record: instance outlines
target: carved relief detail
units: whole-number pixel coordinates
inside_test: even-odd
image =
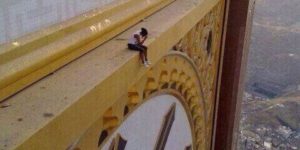
[[[206,149],[208,142],[206,139],[206,127],[205,123],[206,121],[203,97],[201,93],[200,84],[198,77],[195,71],[195,67],[193,66],[188,58],[178,53],[173,53],[165,57],[146,73],[146,75],[135,84],[134,84],[132,89],[127,93],[136,93],[135,99],[140,103],[132,107],[132,98],[131,94],[128,94],[129,96],[128,102],[126,106],[131,109],[128,111],[132,112],[141,104],[152,96],[163,92],[164,93],[179,95],[182,97],[182,101],[181,101],[186,108],[187,114],[190,115],[190,123],[193,127],[192,130],[194,138],[193,149]]]
[[[174,46],[173,50],[181,52],[187,54],[193,61],[196,66],[200,76],[202,88],[205,104],[205,108],[207,112],[207,136],[210,137],[213,124],[213,114],[215,102],[216,87],[216,83],[219,66],[219,59],[221,55],[220,47],[222,32],[223,11],[224,3],[223,1],[220,1],[218,5],[217,5],[194,27]]]

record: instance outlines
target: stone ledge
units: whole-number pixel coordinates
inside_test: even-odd
[[[150,2],[146,0],[126,0],[115,3],[99,10],[95,10],[66,22],[46,29],[17,41],[17,46],[15,42],[0,46],[0,101],[4,99],[36,81],[94,48],[135,24],[142,19],[165,6],[175,0],[157,0]]]

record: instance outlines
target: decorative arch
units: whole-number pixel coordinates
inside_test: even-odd
[[[185,108],[186,112],[189,117],[189,119],[193,133],[194,143],[196,145],[193,145],[194,149],[205,149],[206,145],[208,144],[206,140],[206,115],[205,104],[202,93],[201,89],[201,85],[198,73],[195,66],[191,60],[185,54],[177,52],[171,52],[170,54],[162,58],[154,67],[150,69],[142,79],[136,83],[129,90],[128,95],[128,103],[125,105],[130,108],[130,112],[134,112],[135,109],[145,101],[146,101],[152,97],[163,94],[169,94],[177,97]],[[131,96],[133,92],[137,96]],[[131,103],[133,102],[140,102],[138,103]],[[137,87],[143,87],[141,88],[135,88]]]
[[[133,84],[128,90],[113,106],[106,110],[103,116],[80,138],[79,142],[75,144],[75,148],[89,147],[93,149],[101,148],[114,132],[130,114],[134,112],[138,107],[151,98],[163,94],[169,94],[178,98],[184,107],[190,123],[193,139],[193,149],[206,149],[209,143],[206,137],[206,111],[203,96],[201,89],[201,85],[198,73],[194,64],[185,54],[173,51],[171,53],[159,60],[153,67],[149,69],[139,81]],[[94,142],[90,141],[86,141],[86,139],[93,139]],[[86,145],[90,143],[94,143],[94,145]]]

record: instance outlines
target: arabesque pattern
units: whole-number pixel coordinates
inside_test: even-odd
[[[197,67],[200,77],[201,87],[203,92],[207,117],[207,137],[211,136],[211,132],[213,125],[213,117],[216,87],[217,78],[220,55],[221,55],[220,47],[222,32],[222,23],[223,19],[224,2],[220,1],[218,5],[217,5],[193,28],[174,46],[174,50],[182,52],[187,54],[193,61]],[[211,35],[211,40],[210,37],[210,33]]]

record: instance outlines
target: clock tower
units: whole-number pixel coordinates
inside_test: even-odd
[[[251,21],[247,16],[251,16],[249,0],[105,0],[60,0],[18,1],[0,0],[0,31],[3,31],[0,38],[0,149],[42,150],[184,150],[235,149],[236,132],[238,128],[240,103],[247,46],[248,26]],[[138,52],[127,49],[127,42],[131,35],[142,27],[147,28],[149,35],[145,43],[148,48],[148,57],[152,63],[149,68],[141,65]]]

